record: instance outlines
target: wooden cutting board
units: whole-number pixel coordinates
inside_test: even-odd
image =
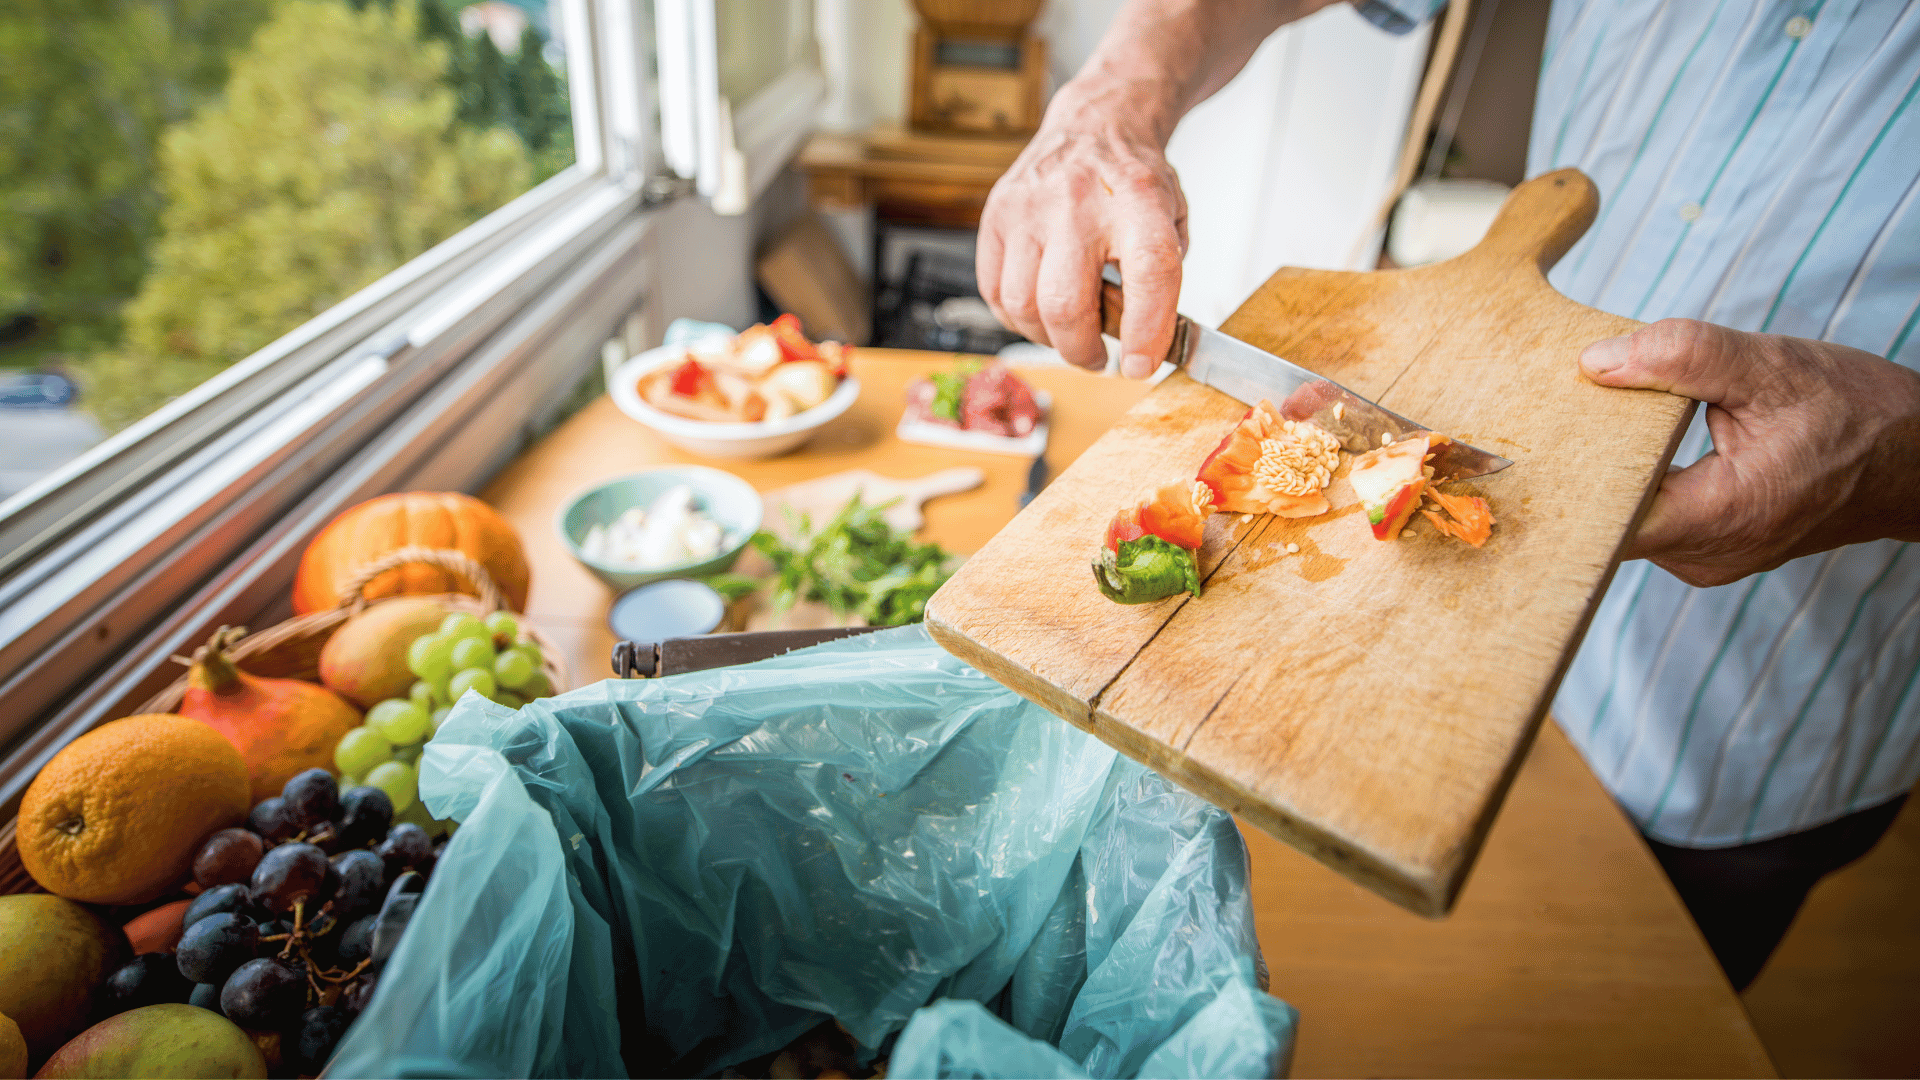
[[[947,468],[918,478],[894,479],[864,469],[848,470],[809,480],[764,493],[764,528],[790,538],[789,513],[806,514],[816,529],[837,515],[857,493],[867,505],[891,504],[882,514],[895,529],[916,533],[924,524],[923,504],[931,498],[973,490],[984,482],[985,473],[975,466]]]
[[[1327,492],[1334,511],[1314,520],[1213,515],[1200,558],[1206,594],[1126,607],[1098,594],[1089,567],[1110,517],[1154,485],[1189,477],[1247,407],[1176,373],[1138,404],[957,573],[928,606],[930,631],[949,650],[1069,721],[1395,902],[1432,917],[1448,911],[1615,566],[1629,528],[1643,513],[1690,417],[1692,402],[1663,393],[1600,388],[1579,376],[1576,357],[1586,344],[1640,325],[1572,302],[1551,289],[1543,274],[1593,222],[1599,199],[1589,179],[1569,168],[1517,187],[1481,245],[1446,264],[1361,274],[1281,268],[1222,327],[1226,332],[1322,373],[1389,408],[1515,461],[1508,470],[1447,488],[1487,497],[1499,522],[1483,550],[1438,536],[1422,519],[1398,542],[1374,541],[1342,469]]]

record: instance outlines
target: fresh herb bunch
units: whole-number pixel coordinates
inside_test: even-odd
[[[858,494],[816,533],[808,515],[788,513],[794,540],[790,543],[763,529],[750,542],[774,564],[772,608],[782,614],[801,599],[825,603],[841,620],[856,615],[872,626],[898,626],[923,620],[927,600],[951,576],[954,559],[937,544],[919,544],[887,522],[882,511],[893,504],[867,505]],[[737,574],[712,577],[707,582],[730,601],[760,588],[765,582]]]
[[[964,389],[973,374],[977,373],[983,366],[977,361],[959,361],[952,369],[933,373],[929,377],[936,390],[935,395],[929,406],[930,414],[961,425],[961,408]]]

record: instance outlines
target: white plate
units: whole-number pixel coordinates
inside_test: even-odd
[[[896,430],[897,436],[904,441],[947,448],[1016,455],[1031,458],[1044,454],[1048,440],[1051,395],[1045,390],[1034,390],[1034,399],[1041,412],[1041,420],[1032,431],[1022,437],[1008,437],[980,431],[971,431],[918,419],[912,406],[905,408]]]
[[[843,378],[832,395],[820,405],[783,420],[757,423],[714,423],[673,416],[644,403],[637,391],[639,379],[657,368],[682,360],[689,350],[682,344],[650,349],[631,358],[616,368],[608,391],[617,407],[625,414],[660,434],[668,443],[692,453],[715,458],[736,459],[769,458],[788,452],[807,442],[818,429],[846,411],[859,396],[859,382],[851,374]]]

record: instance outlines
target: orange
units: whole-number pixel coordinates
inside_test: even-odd
[[[75,901],[103,904],[138,904],[157,898],[186,877],[199,844],[213,831],[242,822],[250,807],[248,770],[240,754],[224,736],[205,723],[173,714],[144,714],[110,722],[68,744],[39,772],[22,799],[17,822],[17,842],[24,868],[47,891]]]

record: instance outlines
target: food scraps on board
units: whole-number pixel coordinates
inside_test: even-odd
[[[1186,591],[1198,598],[1202,593],[1196,552],[1202,544],[1206,518],[1215,509],[1212,488],[1198,480],[1164,485],[1133,506],[1120,511],[1109,523],[1104,544],[1091,565],[1097,586],[1108,599],[1125,604],[1149,603]]]
[[[1268,401],[1262,400],[1227,434],[1199,468],[1198,479],[1212,490],[1217,510],[1232,513],[1270,513],[1284,517],[1315,517],[1330,510],[1323,493],[1339,463],[1340,443],[1334,436],[1310,421],[1283,420]]]
[[[1154,602],[1184,592],[1201,596],[1197,557],[1207,517],[1214,512],[1241,514],[1245,522],[1256,512],[1296,518],[1321,517],[1331,510],[1324,493],[1341,461],[1339,440],[1310,420],[1287,421],[1264,399],[1253,406],[1202,463],[1195,481],[1164,485],[1113,518],[1092,567],[1097,587],[1109,600],[1129,604]],[[1478,548],[1489,538],[1495,520],[1484,498],[1444,493],[1433,487],[1434,468],[1426,463],[1433,451],[1451,441],[1447,435],[1424,432],[1397,441],[1383,437],[1384,445],[1355,456],[1348,477],[1377,540],[1396,540],[1416,509],[1441,533]],[[1423,497],[1434,507],[1422,507]]]

